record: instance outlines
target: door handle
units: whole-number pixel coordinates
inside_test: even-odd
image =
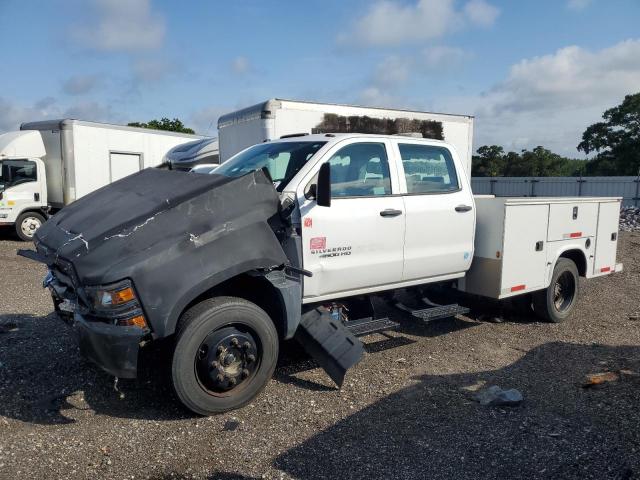
[[[472,210],[472,206],[466,205],[459,205],[455,207],[455,211],[458,212],[466,212]]]
[[[393,209],[386,209],[382,211],[380,211],[380,216],[385,217],[393,217],[401,215],[403,213],[401,210]]]

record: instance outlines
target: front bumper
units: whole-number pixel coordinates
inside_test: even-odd
[[[138,357],[140,349],[140,343],[146,334],[143,330],[137,327],[121,326],[86,320],[80,313],[73,313],[73,328],[77,333],[81,354],[112,375],[122,378],[137,378]]]

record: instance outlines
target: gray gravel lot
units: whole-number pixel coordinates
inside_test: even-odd
[[[45,269],[15,255],[16,248],[25,247],[0,231],[0,478],[229,478],[606,478],[625,479],[640,477],[640,321],[631,318],[640,311],[640,233],[621,233],[619,260],[625,263],[624,273],[584,282],[580,307],[572,320],[560,325],[543,324],[515,314],[507,314],[503,323],[480,322],[473,316],[420,324],[398,313],[394,318],[404,326],[398,333],[366,337],[368,352],[362,362],[350,372],[341,391],[292,344],[284,348],[275,377],[252,405],[233,413],[207,418],[195,417],[180,407],[162,376],[166,364],[158,354],[144,359],[150,370],[138,381],[122,381],[119,386],[124,397],[113,389],[112,379],[80,357],[71,331],[53,315],[49,295],[39,287]],[[490,384],[519,389],[526,399],[520,407],[483,407],[473,400],[474,390]],[[581,388],[586,374],[624,370],[621,380],[595,388]]]

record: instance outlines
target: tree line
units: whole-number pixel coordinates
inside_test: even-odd
[[[541,146],[519,152],[505,152],[503,147],[497,145],[483,146],[478,149],[472,160],[472,176],[484,177],[515,176],[629,176],[640,174],[640,93],[627,95],[621,104],[604,112],[602,121],[589,126],[582,135],[582,140],[576,148],[586,154],[596,153],[593,158],[586,160],[568,158],[554,153]]]

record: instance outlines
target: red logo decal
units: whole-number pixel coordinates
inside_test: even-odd
[[[310,249],[313,250],[322,250],[326,249],[326,237],[314,237],[316,238],[311,238],[310,243]]]
[[[313,221],[311,217],[309,217],[304,219],[304,227],[312,227],[313,223]]]

